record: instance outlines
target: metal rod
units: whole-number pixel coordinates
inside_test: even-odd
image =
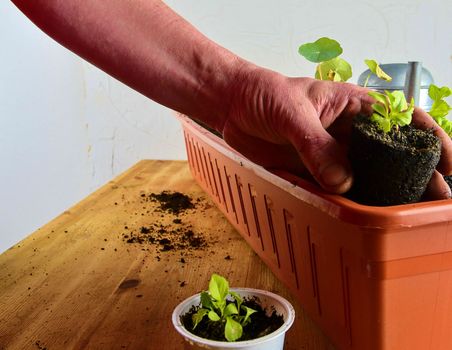
[[[405,95],[409,103],[413,97],[414,98],[414,102],[417,107],[419,105],[419,101],[421,81],[422,71],[422,63],[417,61],[409,61],[408,64],[405,82]]]

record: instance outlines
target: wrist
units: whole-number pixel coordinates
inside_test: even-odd
[[[221,133],[229,115],[232,103],[246,78],[248,71],[255,69],[254,65],[224,49],[215,45],[217,47],[209,48],[208,53],[203,55],[204,60],[195,60],[198,70],[198,85],[194,100],[196,109],[191,116],[201,121]],[[213,55],[210,51],[214,51]]]

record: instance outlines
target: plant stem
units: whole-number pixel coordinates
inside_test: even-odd
[[[319,74],[320,80],[324,80],[322,76],[322,74],[320,69],[320,65],[321,64],[317,65],[317,70]]]
[[[366,79],[364,84],[363,87],[367,87],[368,82],[371,75],[372,74],[369,74]]]

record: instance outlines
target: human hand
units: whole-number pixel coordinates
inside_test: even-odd
[[[303,175],[310,174],[325,190],[335,193],[344,193],[351,188],[353,176],[347,155],[347,150],[352,118],[359,113],[370,115],[371,105],[374,101],[367,93],[367,89],[351,84],[322,81],[306,78],[289,78],[268,70],[257,68],[237,79],[231,104],[221,129],[225,141],[251,160],[267,168],[280,169]],[[433,128],[444,144],[439,170],[446,174],[451,173],[452,142],[425,112],[417,109],[412,119],[419,128]],[[440,174],[436,172],[429,187],[427,197],[434,199],[450,197],[450,190]]]
[[[423,110],[419,108],[415,108],[412,122],[417,128],[425,130],[432,129],[435,135],[437,135],[441,140],[442,145],[441,150],[441,158],[438,164],[437,169],[433,174],[431,179],[424,194],[424,200],[446,199],[451,198],[451,189],[443,177],[443,175],[450,175],[452,172],[452,140],[446,132]]]
[[[359,113],[369,114],[372,100],[367,94],[367,90],[353,84],[328,82],[305,78],[289,78],[264,69],[256,69],[237,81],[234,97],[222,131],[225,141],[251,160],[267,168],[280,169],[303,175],[310,174],[327,191],[335,193],[345,193],[352,185],[352,173],[347,157],[346,145],[352,117]]]

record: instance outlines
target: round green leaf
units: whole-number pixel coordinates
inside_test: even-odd
[[[212,311],[208,311],[208,315],[207,313],[209,319],[213,321],[218,321],[220,320],[220,316],[214,311],[210,310]]]
[[[230,342],[236,341],[238,339],[242,336],[243,330],[241,324],[230,317],[226,317],[225,334],[225,338]]]
[[[224,312],[224,316],[226,316],[235,315],[239,313],[237,307],[234,303],[229,303],[226,307]]]
[[[344,82],[351,78],[352,74],[352,69],[349,63],[344,60],[340,58],[334,58],[325,62],[319,63],[316,70],[315,78],[321,80],[341,81]]]
[[[318,63],[330,60],[340,55],[343,51],[340,45],[336,40],[330,39],[326,37],[323,37],[312,43],[307,43],[300,46],[298,50],[299,54],[300,54],[308,60],[315,63]]]

